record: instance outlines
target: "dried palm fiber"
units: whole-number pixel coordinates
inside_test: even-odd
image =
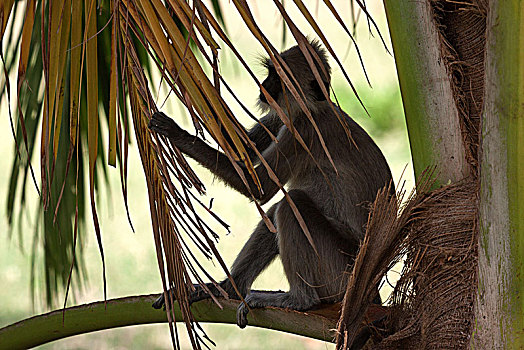
[[[466,159],[470,165],[471,173],[474,177],[478,169],[478,155],[480,132],[480,118],[483,104],[484,86],[484,56],[486,37],[487,0],[466,0],[462,1],[450,0],[430,0],[435,23],[438,29],[442,58],[451,78],[451,85],[458,112],[461,131],[466,152]]]
[[[396,196],[391,195],[392,189],[392,183],[388,187],[378,192],[375,200],[371,207],[365,236],[357,255],[342,304],[341,316],[337,325],[337,348],[344,349],[351,345],[357,336],[359,326],[362,322],[367,309],[373,299],[377,294],[376,287],[385,273],[399,261],[406,250],[402,228],[407,224],[410,214],[415,206],[422,200],[423,196],[413,191],[401,210],[401,214],[397,215],[400,204],[403,200],[405,192],[401,189]],[[425,176],[425,180],[419,187],[419,193],[423,193],[429,186],[429,176]]]
[[[430,175],[425,175],[416,192],[412,192],[397,216],[397,209],[403,198],[403,193],[399,193],[396,199],[384,191],[378,194],[371,211],[365,239],[356,260],[343,303],[341,316],[337,329],[337,348],[345,349],[351,346],[366,311],[376,293],[376,287],[383,275],[398,262],[404,259],[404,267],[399,280],[390,299],[389,315],[382,325],[385,329],[375,329],[372,340],[365,347],[376,349],[422,349],[429,348],[446,349],[467,346],[472,329],[473,309],[477,281],[476,194],[476,185],[474,181],[466,181],[446,186],[424,195],[431,184]]]
[[[469,180],[443,187],[432,192],[414,207],[408,224],[403,228],[407,250],[402,273],[391,297],[391,313],[385,327],[391,333],[374,347],[378,349],[459,349],[468,347],[473,325],[474,313],[473,306],[476,295],[477,277],[477,199],[478,187],[476,181]]]

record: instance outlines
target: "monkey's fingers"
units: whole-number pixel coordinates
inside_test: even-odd
[[[207,283],[206,285],[209,291],[205,290],[202,286],[195,284],[195,291],[190,294],[189,300],[190,304],[206,299],[211,298],[210,292],[214,297],[223,297],[223,296],[216,286],[212,283]]]
[[[195,292],[191,293],[191,294],[189,298],[189,303],[191,304],[195,302],[209,298],[210,298],[210,295],[205,292],[200,286]]]
[[[242,302],[239,306],[237,310],[237,325],[242,329],[246,327],[248,323],[247,316],[249,312],[249,308],[246,306],[244,302]]]
[[[155,113],[152,117],[150,121],[148,126],[151,130],[163,135],[168,136],[170,128],[171,130],[172,128],[172,121],[166,117],[165,116],[160,116],[160,114],[159,113]]]
[[[158,299],[152,304],[152,307],[156,309],[165,308],[165,303],[164,294],[162,293]]]
[[[162,112],[155,112],[151,118],[148,125],[149,129],[159,134],[167,137],[171,140],[177,140],[184,137],[189,135],[186,131],[181,128],[175,121],[168,117]]]
[[[189,303],[190,305],[195,302],[208,298],[209,298],[209,295],[204,291],[200,285],[196,284],[194,286],[196,290],[190,294],[189,299]],[[164,308],[165,310],[165,300],[164,293],[161,293],[160,295],[152,305],[153,308],[157,309]],[[168,293],[172,293],[172,296],[174,300],[175,298],[174,294],[170,288],[169,288]]]

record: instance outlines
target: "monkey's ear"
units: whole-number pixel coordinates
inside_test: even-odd
[[[312,92],[315,99],[315,100],[320,101],[324,101],[327,99],[326,98],[320,86],[316,80],[316,79],[311,81],[310,86]],[[326,84],[326,89],[329,93],[329,86],[330,85]]]

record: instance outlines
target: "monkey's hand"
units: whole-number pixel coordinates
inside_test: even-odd
[[[195,290],[190,294],[189,301],[190,306],[193,302],[197,302],[204,299],[211,298],[211,297],[207,290],[198,284],[194,284]],[[227,279],[219,283],[220,288],[230,297],[235,297],[236,293],[230,281]],[[212,295],[216,297],[224,297],[224,294],[212,283],[206,283],[207,288]],[[155,309],[165,308],[165,300],[163,292],[160,296],[152,305]],[[168,290],[169,293],[173,293],[172,290]]]
[[[206,286],[209,292],[199,285],[196,285],[196,290],[190,294],[190,304],[197,302],[204,299],[211,298],[211,294],[216,297],[224,297],[224,291],[228,298],[232,297],[236,294],[230,282],[226,279],[218,284],[221,290],[211,283],[207,283]]]
[[[168,137],[171,141],[175,142],[182,138],[187,132],[181,128],[176,122],[161,112],[155,112],[151,118],[148,127],[153,131],[157,133]]]

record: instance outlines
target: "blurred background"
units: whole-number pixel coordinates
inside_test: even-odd
[[[358,102],[335,62],[330,60],[333,70],[332,84],[337,98],[342,108],[369,132],[386,156],[397,185],[401,179],[407,189],[411,189],[413,182],[408,140],[393,56],[385,50],[376,30],[370,32],[365,17],[362,13],[356,29],[356,37],[372,87],[368,85],[354,48],[347,35],[320,1],[308,1],[309,10],[314,14],[350,76],[369,113],[369,117]],[[129,206],[135,233],[130,229],[121,197],[118,170],[109,168],[109,185],[103,183],[97,203],[106,258],[108,298],[161,292],[161,284],[152,234],[147,193],[142,168],[133,139],[129,159]],[[0,104],[0,208],[0,279],[4,286],[0,291],[0,327],[49,310],[41,302],[32,303],[31,288],[31,249],[38,235],[34,228],[36,214],[23,218],[20,229],[8,229],[5,213],[9,170],[15,153],[8,115],[8,103],[4,99]],[[226,263],[230,265],[260,218],[254,205],[191,162],[207,188],[207,197],[201,199],[206,204],[213,198],[213,209],[232,228],[230,233],[215,226],[221,237],[218,247]],[[42,349],[161,349],[172,347],[167,325],[149,325],[110,330],[74,337],[42,346]],[[278,332],[249,327],[243,330],[231,325],[204,325],[207,334],[217,343],[217,349],[333,349],[332,344]],[[68,306],[103,300],[102,266],[90,217],[87,218],[87,239],[84,244],[88,281],[69,299]],[[227,1],[222,1],[222,7],[228,32],[235,46],[262,79],[264,68],[258,63],[262,50],[241,21],[233,6]],[[240,98],[257,115],[255,104],[259,91],[252,79],[242,72],[242,68],[228,51],[222,51],[220,58],[222,74]],[[258,23],[277,48],[284,49],[294,45],[292,35],[287,32],[285,44],[282,39],[282,22],[275,8],[259,1],[250,3]],[[167,90],[160,88],[158,79],[150,84],[158,91],[158,106],[192,133],[193,127],[185,112],[172,97],[165,102]],[[287,289],[287,283],[278,258],[255,282],[254,289]],[[383,36],[388,49],[392,51],[382,1],[368,1],[367,5]],[[334,1],[337,9],[351,29],[349,1]],[[204,265],[218,281],[225,275],[213,262],[203,261]],[[250,126],[252,122],[230,98],[232,109],[237,112],[243,125]],[[386,298],[390,289],[388,282],[394,281],[396,272],[392,271],[381,291],[382,297]],[[36,208],[38,201],[34,187],[30,185],[29,207]],[[300,16],[295,16],[300,29],[314,37],[309,27]],[[39,256],[34,260],[38,270],[32,282],[43,288],[43,276],[38,273]],[[179,325],[183,348],[189,348],[183,326]],[[292,17],[297,11],[292,3],[285,4]],[[38,179],[39,164],[32,162]],[[13,108],[16,103],[14,99],[10,102]],[[15,89],[10,95],[15,98]]]

